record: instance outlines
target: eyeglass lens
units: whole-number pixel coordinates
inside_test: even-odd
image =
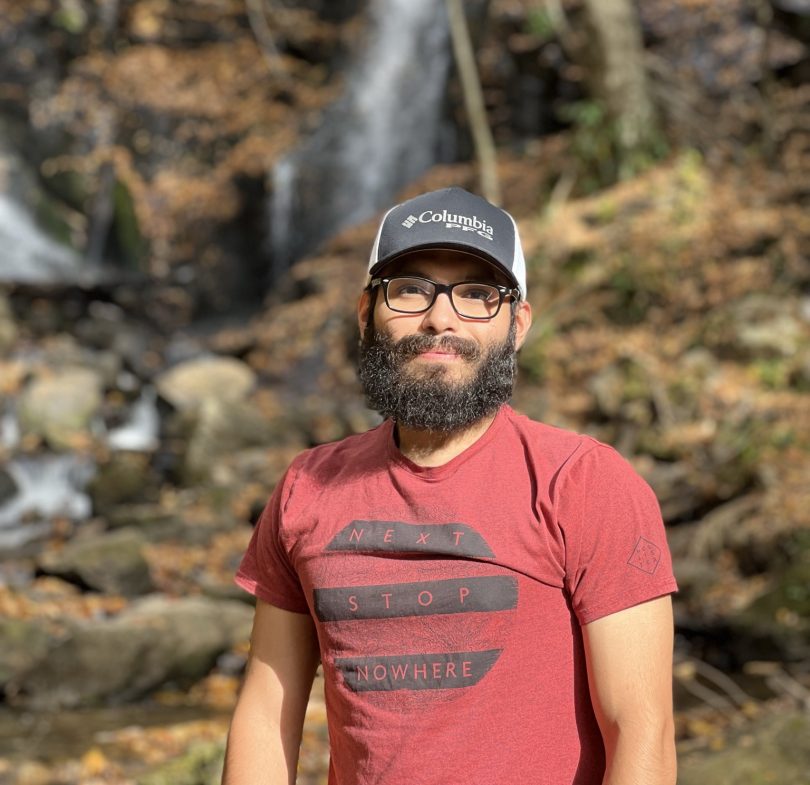
[[[502,298],[500,291],[494,286],[482,283],[462,282],[451,286],[451,298],[453,306],[459,315],[471,318],[490,318],[498,312]],[[419,278],[403,277],[395,277],[388,280],[386,299],[389,307],[400,312],[417,313],[427,310],[432,304],[436,295],[436,286],[431,281]]]

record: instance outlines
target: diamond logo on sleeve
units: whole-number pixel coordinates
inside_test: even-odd
[[[640,537],[627,563],[632,566],[647,573],[652,575],[655,571],[660,561],[661,555],[661,551],[659,547],[645,538]]]

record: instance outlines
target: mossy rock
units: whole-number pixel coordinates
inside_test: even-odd
[[[180,757],[166,763],[139,779],[138,785],[219,785],[221,779],[225,748],[224,742],[195,743]]]
[[[143,554],[145,540],[138,531],[131,529],[121,529],[113,532],[91,537],[78,538],[70,542],[61,550],[45,555],[40,559],[39,568],[44,573],[58,576],[92,590],[132,597],[149,593],[154,588],[148,563]]]
[[[41,623],[35,620],[17,619],[0,619],[0,639],[4,643],[0,649],[0,686],[16,676],[35,666],[47,653],[54,639],[53,635],[47,631]]]
[[[764,717],[755,723],[737,732],[734,737],[727,740],[725,748],[719,751],[701,751],[680,756],[679,765],[678,785],[810,785],[810,746],[806,743],[810,735],[810,716],[797,711]]]

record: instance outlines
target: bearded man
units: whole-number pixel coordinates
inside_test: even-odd
[[[671,683],[673,627],[670,595],[676,588],[659,509],[650,488],[613,449],[593,439],[532,421],[509,408],[517,357],[531,324],[523,255],[515,222],[508,213],[457,187],[421,195],[389,210],[381,222],[369,263],[369,281],[359,300],[360,376],[369,404],[386,418],[369,432],[306,451],[293,461],[261,516],[235,580],[258,598],[248,667],[230,729],[224,785],[295,782],[304,715],[316,667],[323,666],[330,747],[329,785],[671,785],[676,782]]]

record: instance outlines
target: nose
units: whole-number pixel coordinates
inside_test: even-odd
[[[447,331],[455,331],[458,324],[458,316],[451,302],[449,292],[441,292],[437,296],[432,306],[424,313],[422,323],[422,329],[431,333],[440,334]]]

